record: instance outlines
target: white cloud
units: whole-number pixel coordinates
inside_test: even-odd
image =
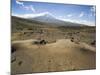
[[[27,6],[24,5],[24,3],[17,0],[16,1],[16,3],[22,6],[20,7],[26,10],[31,10],[32,12],[36,12],[35,8],[31,5]]]
[[[84,12],[81,12],[79,15],[79,17],[83,17],[84,16]]]
[[[95,16],[96,12],[96,7],[94,6],[92,6],[90,10],[91,12],[90,16]]]
[[[83,24],[85,24],[91,26],[95,26],[95,22],[93,22],[85,20],[83,20],[79,21]]]
[[[93,12],[95,12],[96,8],[95,6],[91,7],[90,11],[91,10]]]
[[[51,13],[47,12],[41,12],[43,13],[32,14],[34,13],[30,14],[21,14],[23,15],[17,14],[12,14],[12,16],[14,16],[24,18],[32,18],[40,16],[43,16],[47,14],[53,16],[54,17]]]
[[[16,0],[16,3],[20,5],[24,6],[23,2],[18,2],[20,1]]]
[[[31,11],[36,12],[35,8],[31,5],[30,4],[30,9]]]
[[[22,8],[29,11],[29,10],[33,12],[36,12],[35,8],[31,5],[27,6],[21,7]]]
[[[67,17],[72,17],[72,14],[68,14]]]
[[[70,19],[61,19],[61,20],[70,22],[75,23],[83,24],[91,26],[95,26],[95,22],[91,22],[86,20],[82,20]]]

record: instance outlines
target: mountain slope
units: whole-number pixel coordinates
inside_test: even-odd
[[[51,26],[44,23],[32,20],[21,18],[13,16],[11,17],[12,19],[12,26],[11,24],[12,30],[13,32],[17,31],[21,31],[25,29],[33,29],[33,30],[38,28],[38,29],[42,27],[51,27]]]
[[[30,19],[41,22],[45,23],[54,24],[65,25],[67,23],[64,21],[60,21],[62,20],[57,19],[51,15],[49,14],[44,14],[44,15],[36,17],[30,18]]]
[[[29,19],[36,21],[45,23],[53,25],[62,26],[83,26],[83,24],[74,23],[62,20],[63,19],[59,19],[55,17],[51,14],[49,13],[47,13],[33,17],[26,18]]]
[[[56,17],[50,13],[48,12],[43,12],[45,13],[33,14],[28,14],[17,16],[15,17],[17,17],[30,20],[39,22],[44,24],[48,24],[54,26],[87,26],[87,25],[76,23],[69,21],[63,20],[65,19],[60,19]]]

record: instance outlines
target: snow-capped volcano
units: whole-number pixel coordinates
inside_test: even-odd
[[[60,19],[51,14],[52,13],[47,12],[43,12],[43,13],[34,14],[30,14],[18,15],[14,15],[21,18],[23,18],[28,19],[41,22],[50,24],[55,25],[57,25],[60,26],[58,25],[63,26],[80,26],[81,24],[70,22],[72,21],[63,20],[65,19]]]
[[[64,21],[63,21],[59,19],[58,19],[50,13],[46,12],[46,13],[39,14],[34,16],[35,17],[28,17],[28,19],[34,20],[47,23],[60,24],[62,24],[66,22]]]
[[[67,22],[65,21],[64,21],[55,17],[55,16],[48,12],[42,12],[44,13],[33,14],[29,14],[17,15],[13,15],[21,18],[23,18],[33,20],[46,23],[58,24],[62,24]]]

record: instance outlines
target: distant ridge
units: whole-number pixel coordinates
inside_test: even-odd
[[[55,18],[52,14],[48,13],[41,13],[43,14],[39,14],[34,16],[29,16],[27,15],[23,17],[24,16],[11,16],[14,17],[21,19],[22,19],[33,22],[33,23],[36,22],[40,24],[41,23],[42,24],[46,24],[54,26],[88,26],[88,25],[76,23],[71,22],[67,21],[64,21],[60,19]]]

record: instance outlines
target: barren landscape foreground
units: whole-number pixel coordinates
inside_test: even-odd
[[[33,20],[24,19],[12,16],[12,27],[11,52],[11,70],[12,75],[18,74],[29,73],[46,72],[63,71],[80,70],[95,69],[96,67],[96,36],[95,38],[96,33],[95,26],[88,26],[75,23],[70,23],[70,22],[62,24],[62,25],[57,24],[47,23],[40,22]]]

